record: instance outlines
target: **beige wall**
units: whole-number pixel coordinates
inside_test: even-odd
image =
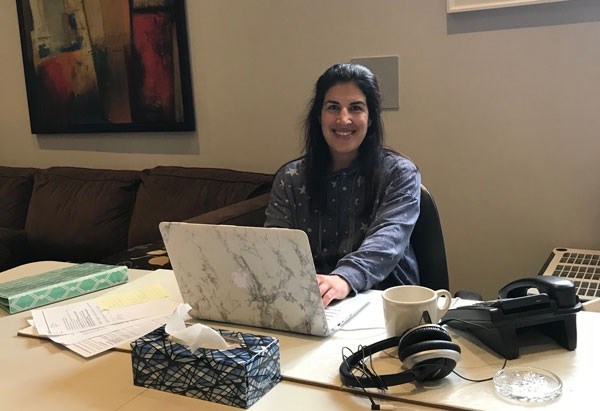
[[[40,136],[30,135],[16,12],[14,1],[2,0],[0,19],[0,42],[3,52],[0,67],[0,165],[44,167],[58,165],[140,169],[157,165],[209,166],[272,172],[282,163],[298,154],[299,122],[315,79],[329,64],[357,57],[399,55],[400,110],[385,112],[388,145],[409,155],[422,168],[423,180],[435,196],[443,222],[453,289],[478,289],[490,298],[505,281],[524,275],[535,275],[553,246],[569,246],[600,249],[600,2],[593,0],[573,0],[563,3],[446,15],[445,0],[188,0],[187,8],[197,123],[196,133],[155,133]]]

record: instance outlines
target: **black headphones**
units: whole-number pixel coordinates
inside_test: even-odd
[[[451,337],[445,329],[438,325],[432,324],[425,324],[413,328],[405,332],[402,336],[389,338],[359,349],[343,361],[339,368],[340,376],[342,383],[347,386],[367,388],[384,388],[389,386],[398,385],[414,381],[420,382],[440,379],[452,372],[460,358],[461,350],[459,346],[451,341]],[[351,371],[368,357],[378,352],[398,346],[398,357],[408,370],[395,374],[367,376],[357,376]]]

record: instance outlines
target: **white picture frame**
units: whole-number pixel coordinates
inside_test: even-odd
[[[478,10],[493,9],[507,7],[530,5],[548,3],[567,1],[568,0],[447,0],[447,13],[454,13]]]

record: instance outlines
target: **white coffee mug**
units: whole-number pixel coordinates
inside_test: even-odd
[[[435,291],[426,287],[410,285],[404,285],[388,288],[382,293],[385,324],[388,337],[400,336],[406,331],[423,323],[423,313],[427,311],[432,323],[437,323],[449,309],[451,302],[451,295],[449,291],[442,289]]]

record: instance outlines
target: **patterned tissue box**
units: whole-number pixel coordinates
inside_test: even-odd
[[[238,340],[241,347],[228,350],[213,350],[200,348],[193,353],[183,345],[170,341],[163,326],[132,342],[132,365],[135,385],[151,388],[242,408],[248,408],[256,402],[277,383],[281,380],[279,342],[277,338],[223,330],[217,330],[226,340]]]

